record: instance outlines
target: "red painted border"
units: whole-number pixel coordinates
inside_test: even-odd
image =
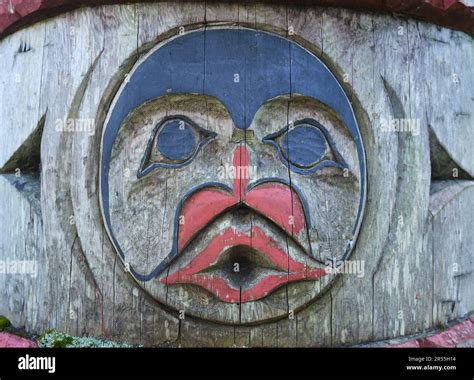
[[[386,347],[395,348],[409,348],[432,347],[455,347],[470,340],[474,340],[474,314],[467,319],[467,320],[454,325],[444,331],[431,335],[427,337],[419,338],[402,343],[394,344],[390,344]],[[38,347],[35,341],[23,338],[4,332],[0,332],[0,348],[13,347],[21,348]]]
[[[37,343],[35,341],[21,337],[5,332],[0,332],[0,348],[33,348],[37,347]]]
[[[316,5],[341,7],[379,12],[388,12],[401,14],[421,20],[437,24],[446,27],[463,31],[474,36],[474,7],[468,7],[460,0],[295,0],[281,1],[259,0],[260,3],[290,3],[298,5]],[[59,13],[63,13],[82,6],[94,6],[107,4],[141,2],[149,2],[153,0],[0,0],[0,38],[20,28]]]
[[[455,347],[470,340],[474,340],[474,314],[470,318],[463,322],[457,324],[441,332],[429,336],[408,341],[403,343],[393,344],[389,344],[388,347],[399,348],[412,348],[435,347]]]
[[[326,274],[321,268],[306,268],[304,264],[296,262],[287,255],[282,249],[277,247],[277,243],[255,226],[251,231],[239,233],[232,228],[220,232],[204,250],[197,255],[186,267],[161,280],[164,284],[191,283],[203,287],[225,302],[246,302],[256,300],[265,296],[271,291],[284,283],[306,279],[316,279]],[[205,187],[195,192],[184,201],[180,216],[185,222],[179,225],[178,236],[178,251],[182,251],[189,241],[214,219],[231,207],[241,203],[271,220],[290,236],[299,233],[306,225],[304,207],[297,194],[287,185],[277,182],[267,182],[248,189],[248,177],[250,160],[248,150],[244,145],[240,145],[233,151],[233,164],[234,172],[232,191]],[[256,249],[282,270],[281,274],[266,277],[249,289],[242,291],[231,287],[223,277],[199,273],[213,266],[219,257],[228,247],[243,245]]]
[[[204,188],[194,193],[185,201],[181,212],[181,216],[185,222],[179,226],[178,239],[178,250],[181,251],[190,240],[195,235],[215,218],[227,209],[236,205],[240,202],[270,219],[290,235],[297,234],[305,227],[305,216],[303,204],[298,196],[289,186],[276,182],[267,182],[247,191],[247,181],[246,174],[242,173],[242,169],[249,168],[249,155],[246,147],[242,145],[235,149],[233,156],[233,167],[236,173],[234,180],[232,194],[212,188]]]
[[[188,283],[200,286],[212,293],[222,301],[227,303],[240,302],[244,303],[257,300],[266,296],[274,289],[286,283],[305,280],[314,280],[326,275],[325,269],[305,265],[306,263],[299,262],[290,257],[286,251],[260,228],[255,226],[251,229],[240,232],[231,227],[222,231],[195,257],[183,268],[162,279],[161,282],[167,285]],[[219,257],[225,254],[225,250],[236,246],[246,246],[256,250],[266,257],[273,263],[280,273],[267,275],[247,289],[241,289],[233,287],[220,274],[204,273],[201,272],[212,267],[218,262]]]

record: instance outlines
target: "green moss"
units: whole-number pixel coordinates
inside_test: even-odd
[[[0,315],[0,331],[3,331],[10,326],[11,326],[11,322],[5,317]]]
[[[73,342],[74,338],[66,334],[52,330],[50,330],[47,332],[38,339],[38,345],[41,347],[45,347],[62,348],[70,346]]]
[[[55,347],[59,348],[70,347],[118,347],[134,347],[127,344],[89,337],[76,337],[52,330],[50,330],[38,338],[38,347]]]

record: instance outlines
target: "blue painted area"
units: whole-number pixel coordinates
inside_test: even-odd
[[[167,122],[159,130],[156,142],[156,147],[161,154],[166,158],[170,160],[181,161],[190,157],[197,148],[197,137],[193,131],[193,127],[183,120],[175,119]]]
[[[236,127],[242,129],[248,128],[255,114],[264,102],[274,97],[291,92],[290,83],[290,59],[289,41],[285,39],[276,37],[263,32],[252,31],[245,29],[206,30],[206,57],[205,84],[204,93],[216,97],[224,104],[232,118]]]
[[[343,169],[348,167],[326,128],[314,119],[307,118],[293,122],[293,128],[290,129],[288,125],[276,132],[263,137],[262,142],[273,145],[277,151],[281,162],[291,170],[296,173],[303,175],[309,175],[325,167],[334,167]],[[335,160],[324,158],[324,154],[328,147],[333,153]]]
[[[174,115],[165,118],[155,128],[153,133],[148,142],[146,150],[137,173],[137,178],[141,178],[151,173],[156,169],[161,168],[171,169],[180,168],[189,165],[196,156],[201,148],[216,137],[216,133],[200,127],[187,117],[182,115]],[[151,158],[152,149],[163,150],[162,154],[168,160],[172,160],[172,162],[160,161],[152,161]],[[169,123],[170,129],[166,131],[163,138],[161,135],[163,128],[168,126]],[[154,144],[156,134],[157,136],[157,144]],[[181,157],[173,161],[173,157]],[[177,141],[173,139],[180,139],[183,141]]]
[[[109,165],[113,144],[123,121],[130,112],[145,102],[167,94],[197,93],[213,96],[220,100],[228,110],[236,127],[242,129],[249,127],[257,110],[267,101],[276,96],[297,93],[314,98],[333,109],[341,118],[355,143],[360,164],[361,200],[359,204],[358,221],[361,217],[365,194],[365,156],[357,124],[349,101],[342,88],[328,68],[315,56],[297,44],[277,35],[248,29],[237,28],[200,30],[172,39],[156,50],[137,66],[115,101],[103,134],[101,159],[100,188],[104,219],[116,248],[120,255],[125,257],[113,234],[110,217],[109,204]],[[150,273],[156,275],[165,268],[161,264]],[[287,162],[291,169],[297,172],[304,170]],[[309,170],[316,171],[319,165],[330,165],[327,160]],[[169,257],[174,257],[177,253],[175,244]],[[152,278],[145,275],[136,278]],[[153,165],[144,169],[152,170]]]
[[[327,144],[324,135],[316,128],[306,125],[301,125],[288,131],[283,137],[282,146],[285,156],[293,165],[303,167],[308,167],[312,166],[322,159],[327,149]]]

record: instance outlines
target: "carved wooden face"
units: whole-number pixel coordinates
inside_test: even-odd
[[[205,319],[228,323],[249,323],[282,317],[312,301],[332,280],[325,267],[330,259],[345,260],[349,257],[360,227],[365,200],[365,158],[357,123],[346,95],[335,77],[319,59],[295,43],[272,34],[246,29],[225,28],[197,31],[174,38],[156,47],[136,65],[115,97],[104,127],[101,156],[101,206],[109,235],[117,251],[132,275],[150,295],[176,309]]]

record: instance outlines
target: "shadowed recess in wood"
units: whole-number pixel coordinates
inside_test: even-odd
[[[474,178],[457,163],[449,154],[443,146],[436,135],[431,126],[428,126],[430,147],[431,175],[432,180],[454,180],[458,179],[473,180]]]
[[[28,201],[37,215],[41,217],[41,203],[40,205],[41,191],[40,177],[41,171],[41,157],[40,153],[42,136],[46,117],[46,112],[38,122],[37,126],[14,153],[6,163],[0,170],[0,174],[4,176]]]

